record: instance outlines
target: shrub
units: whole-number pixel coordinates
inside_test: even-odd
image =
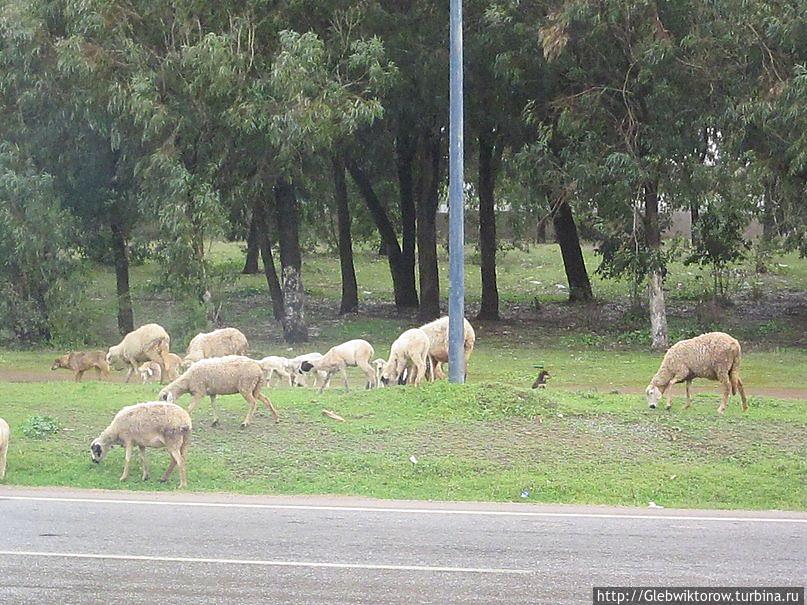
[[[47,416],[36,415],[28,418],[20,427],[24,435],[31,438],[41,439],[58,432],[59,428],[58,423],[54,418]]]

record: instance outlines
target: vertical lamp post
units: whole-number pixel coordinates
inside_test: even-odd
[[[450,0],[450,132],[449,155],[449,251],[450,257],[449,276],[450,280],[449,301],[449,380],[453,383],[463,383],[465,378],[464,335],[464,193],[463,159],[464,155],[463,130],[463,75],[462,4],[461,0]]]

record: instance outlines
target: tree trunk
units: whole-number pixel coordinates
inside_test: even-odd
[[[259,235],[256,223],[256,219],[253,213],[249,226],[247,241],[247,248],[245,264],[241,274],[256,274],[260,272],[259,265],[260,246],[258,237]]]
[[[571,208],[565,200],[557,209],[553,217],[553,223],[557,241],[560,246],[569,288],[569,302],[590,302],[593,298],[592,290],[583,255],[577,230]]]
[[[304,314],[304,305],[305,299],[301,273],[301,255],[299,241],[298,210],[294,186],[283,178],[279,178],[275,185],[276,214],[279,234],[280,256],[283,278],[284,317],[282,321],[285,340],[290,343],[305,342],[308,338],[308,332]]]
[[[666,313],[663,285],[663,275],[662,268],[654,261],[649,276],[649,303],[651,330],[651,347],[655,350],[662,350],[668,348],[668,337]],[[644,187],[645,211],[645,231],[646,243],[654,258],[661,247],[661,242],[658,209],[658,184],[654,181],[648,181]]]
[[[440,139],[438,134],[426,138],[422,156],[421,181],[417,198],[417,236],[418,268],[420,291],[420,304],[418,314],[419,320],[426,321],[439,317],[440,313],[439,284],[439,276],[436,235],[436,212],[439,194],[440,172]]]
[[[332,162],[335,192],[334,197],[337,217],[338,235],[338,245],[340,260],[342,292],[340,307],[340,314],[352,313],[358,310],[358,296],[351,237],[351,219],[350,215],[344,165],[338,156],[332,156]]]
[[[117,320],[119,332],[124,335],[134,330],[133,310],[129,284],[129,266],[128,251],[125,232],[114,218],[110,224],[112,235],[112,246],[115,266],[117,301]]]
[[[284,300],[283,291],[276,270],[272,250],[272,244],[266,212],[266,207],[264,201],[256,198],[253,203],[253,222],[256,226],[258,244],[264,267],[264,273],[269,291],[275,320],[283,322],[284,314]]]
[[[411,128],[408,122],[402,121],[396,139],[396,165],[399,188],[399,208],[401,217],[402,231],[401,271],[407,283],[411,283],[414,291],[415,277],[416,247],[416,209],[414,197],[413,178],[413,166],[417,149],[415,140],[411,134]],[[411,306],[416,307],[418,303],[416,292]]]
[[[479,216],[479,240],[481,267],[481,280],[482,284],[481,307],[476,319],[483,320],[499,320],[499,298],[497,286],[496,263],[496,250],[497,246],[495,202],[495,185],[498,169],[498,163],[494,157],[494,145],[491,132],[483,131],[478,136],[479,151],[478,174]]]
[[[407,272],[402,260],[402,252],[393,227],[383,207],[377,197],[367,176],[352,158],[345,158],[345,165],[354,180],[386,247],[388,261],[393,282],[394,296],[396,308],[400,310],[417,306],[418,298],[414,280],[409,280]]]

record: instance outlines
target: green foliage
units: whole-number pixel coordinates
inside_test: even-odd
[[[716,200],[709,204],[708,208],[699,218],[694,228],[693,247],[692,253],[685,261],[685,265],[696,263],[702,266],[709,266],[712,274],[714,287],[713,296],[725,299],[730,280],[729,270],[734,265],[745,259],[745,252],[750,249],[749,243],[745,240],[743,231],[748,222],[748,216],[739,209],[726,202]]]
[[[59,428],[58,422],[53,418],[49,416],[38,415],[34,415],[25,420],[21,425],[20,429],[25,436],[34,439],[42,439],[58,432]]]
[[[54,334],[54,324],[60,310],[73,304],[79,299],[82,284],[75,278],[77,265],[71,251],[72,224],[69,215],[62,210],[52,176],[37,171],[32,162],[24,157],[18,148],[0,144],[0,323],[9,329],[20,343],[48,342]]]

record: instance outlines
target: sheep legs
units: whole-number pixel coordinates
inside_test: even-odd
[[[214,417],[213,421],[212,426],[217,426],[219,422],[219,416],[218,409],[216,405],[216,395],[210,395],[211,406],[213,411]]]
[[[131,376],[136,372],[136,368],[132,365],[130,365],[129,369],[126,376],[125,383],[129,383]]]
[[[264,396],[260,391],[260,389],[256,389],[254,393],[255,397],[264,403],[265,406],[272,414],[276,423],[279,423],[279,416],[276,410],[268,397]]]
[[[7,458],[8,442],[4,446],[0,447],[0,479],[4,479],[6,468]]]
[[[142,469],[142,480],[146,482],[149,478],[149,471],[148,464],[146,456],[146,450],[145,446],[140,445],[139,448],[140,457]]]
[[[745,413],[748,409],[748,405],[746,396],[744,391],[743,384],[738,372],[734,370],[729,373],[729,377],[731,382],[732,389],[732,393],[735,394],[739,393],[741,397],[742,403],[742,409]]]
[[[691,397],[691,393],[690,389],[692,380],[688,380],[685,382],[686,388],[686,394],[687,402],[684,407],[684,409],[689,409],[691,406],[692,402]]]
[[[723,414],[726,410],[731,392],[731,382],[729,378],[728,374],[721,374],[717,377],[722,386],[723,391],[722,396],[722,400],[720,405],[717,410],[719,414]]]
[[[132,452],[132,444],[128,442],[125,446],[125,459],[123,472],[120,478],[120,481],[124,481],[128,479],[129,473],[130,464]]]
[[[185,458],[185,452],[188,443],[188,439],[187,437],[180,448],[173,448],[169,450],[171,461],[160,481],[164,483],[169,479],[175,467],[179,465],[180,483],[179,488],[186,488],[187,484]]]
[[[357,364],[367,377],[367,381],[366,386],[367,389],[375,388],[377,386],[376,377],[376,373],[375,371],[368,361],[364,361]]]
[[[77,371],[75,375],[75,382],[81,382],[85,370],[79,370],[81,371]]]

